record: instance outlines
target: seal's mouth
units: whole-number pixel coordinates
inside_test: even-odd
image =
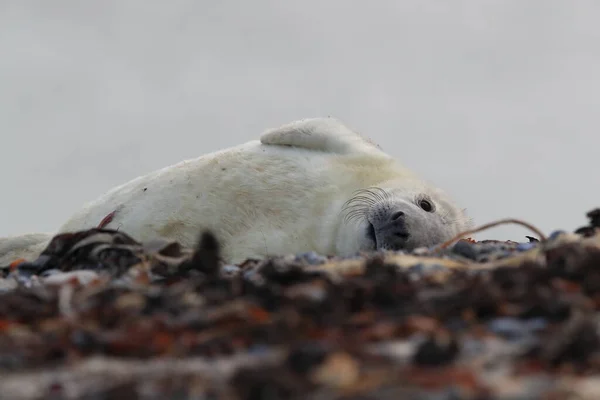
[[[408,249],[411,247],[408,242],[411,236],[408,230],[405,226],[397,227],[394,229],[384,229],[379,230],[379,239],[377,236],[374,224],[367,220],[367,225],[365,228],[365,235],[372,243],[373,250],[385,249],[394,251],[399,250]]]
[[[374,225],[370,222],[368,222],[367,230],[367,234],[366,232],[368,238],[373,241],[374,245],[374,248],[377,249],[377,242]]]

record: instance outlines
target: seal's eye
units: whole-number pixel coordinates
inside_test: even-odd
[[[425,199],[423,199],[419,201],[419,205],[424,211],[428,212],[432,212],[433,210],[433,206],[431,202]]]

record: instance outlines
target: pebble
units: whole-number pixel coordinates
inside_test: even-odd
[[[48,277],[52,275],[59,274],[63,273],[63,271],[56,269],[51,269],[44,271],[38,275],[43,278],[44,278]]]
[[[222,270],[222,273],[226,276],[234,276],[240,273],[241,269],[240,267],[233,265],[224,265],[221,270]]]
[[[521,252],[530,250],[537,246],[535,242],[530,242],[528,243],[519,243],[516,248],[517,250]]]
[[[96,272],[88,270],[80,270],[76,271],[56,273],[51,275],[43,278],[43,283],[50,285],[60,285],[64,284],[68,282],[73,278],[77,279],[80,284],[85,285],[89,283],[95,279],[99,277],[99,276]]]
[[[427,247],[420,247],[415,249],[409,254],[416,255],[426,255],[428,254],[433,250]]]
[[[308,252],[297,254],[295,257],[295,261],[304,261],[309,264],[312,265],[318,265],[327,262],[327,257],[320,255],[313,251],[309,252]]]
[[[418,263],[408,268],[408,271],[411,272],[421,274],[428,274],[438,272],[447,271],[447,267],[444,266],[436,263],[432,264]]]
[[[467,258],[474,261],[477,259],[478,253],[474,245],[466,241],[458,241],[452,248],[452,252],[456,254]]]
[[[0,293],[8,292],[14,289],[18,286],[18,284],[17,280],[9,278],[0,278]]]
[[[247,350],[248,354],[265,354],[270,352],[273,350],[272,347],[262,344],[254,344],[256,345],[251,345]]]
[[[510,340],[518,340],[531,335],[536,331],[542,329],[547,325],[547,321],[542,318],[537,318],[529,320],[520,320],[516,318],[508,317],[502,317],[500,318],[495,318],[487,324],[489,329],[499,336],[502,336]]]
[[[560,236],[567,233],[566,232],[566,231],[561,230],[557,230],[552,232],[551,233],[548,237],[549,240],[554,240],[558,238]]]

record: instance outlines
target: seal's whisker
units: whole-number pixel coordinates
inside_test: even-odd
[[[372,206],[378,202],[375,201],[370,199],[364,198],[355,198],[351,201],[344,203],[343,208],[347,208],[353,206],[358,206],[356,205],[363,206]]]
[[[450,210],[447,210],[446,212],[441,215],[440,216],[441,221],[442,219],[443,224],[447,224],[452,223],[447,219],[450,214]],[[456,222],[456,220],[453,221]]]
[[[390,199],[390,193],[387,191],[379,187],[375,186],[374,186],[370,188],[373,194],[376,190],[379,197],[382,201],[386,201]]]
[[[443,220],[443,223],[446,225],[452,224],[462,221],[462,219],[460,218],[454,218],[456,219],[448,220]]]
[[[363,196],[361,196],[354,198],[353,201],[354,202],[362,201],[368,204],[372,205],[377,203],[377,201]]]
[[[366,215],[368,209],[364,207],[360,208],[356,208],[351,210],[346,214],[348,215],[352,215],[359,214]]]
[[[342,209],[343,211],[348,210],[350,210],[356,208],[368,208],[374,205],[374,203],[356,202],[353,203],[345,205]]]
[[[372,196],[362,190],[358,191],[355,191],[350,199],[345,202],[345,204],[351,203],[352,202],[358,199],[367,199],[371,201],[377,201]]]
[[[366,218],[368,211],[368,207],[356,207],[347,212],[346,215],[344,219],[345,223],[346,223],[350,222],[354,220]]]
[[[366,216],[367,214],[367,212],[365,208],[362,208],[358,209],[354,209],[345,214],[347,215],[349,219],[351,217],[349,216],[357,215],[361,215]]]
[[[370,193],[362,192],[361,193],[357,193],[357,194],[353,196],[351,200],[356,199],[368,199],[372,201],[376,201],[377,199],[373,197]]]
[[[391,198],[391,194],[388,191],[376,186],[354,190],[352,197],[344,203],[340,212],[345,213],[344,219],[344,223],[349,223],[349,222],[367,218],[370,209],[376,205],[387,201]]]
[[[373,197],[379,201],[381,201],[385,200],[384,197],[380,191],[376,191],[375,187],[367,189],[367,191],[369,194],[369,195]]]

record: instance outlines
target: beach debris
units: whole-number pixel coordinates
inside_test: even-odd
[[[0,270],[0,399],[106,399],[110,398],[235,399],[507,399],[600,398],[600,338],[598,329],[600,301],[600,210],[588,213],[589,224],[572,232],[558,231],[545,235],[534,228],[537,237],[525,237],[522,242],[463,239],[410,252],[373,252],[345,258],[309,253],[278,256],[231,265],[221,262],[219,242],[210,232],[200,232],[197,247],[187,250],[174,241],[157,240],[139,244],[124,232],[101,227],[55,236],[37,260],[18,260]]]

